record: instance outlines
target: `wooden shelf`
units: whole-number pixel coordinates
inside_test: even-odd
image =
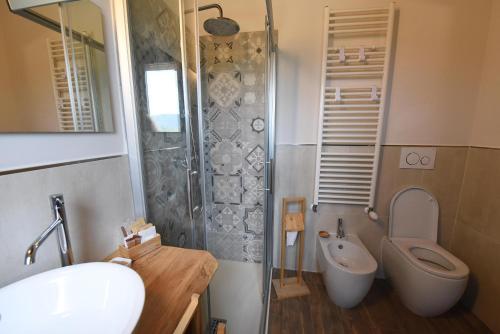
[[[174,333],[180,322],[188,317],[192,317],[193,296],[202,295],[210,282],[218,267],[217,261],[209,252],[205,251],[166,246],[162,246],[134,261],[131,268],[139,274],[144,281],[146,296],[142,314],[134,332],[136,334]],[[106,259],[119,255],[115,252]]]

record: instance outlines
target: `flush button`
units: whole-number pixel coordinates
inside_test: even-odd
[[[399,168],[406,169],[434,169],[435,160],[436,154],[436,147],[401,147],[400,164]]]
[[[420,163],[425,166],[427,166],[430,162],[431,158],[430,160],[430,157],[426,156],[424,156],[420,159]]]
[[[406,163],[409,165],[413,166],[417,164],[420,160],[420,156],[416,153],[414,152],[410,152],[406,157]]]

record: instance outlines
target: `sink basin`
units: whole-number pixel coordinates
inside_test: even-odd
[[[118,333],[131,333],[140,317],[144,303],[145,294],[143,281],[136,272],[122,265],[107,263],[87,263],[60,268],[42,273],[17,282],[0,289],[0,333],[103,333],[111,334]]]

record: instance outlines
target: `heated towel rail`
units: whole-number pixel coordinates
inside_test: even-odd
[[[63,41],[59,39],[47,41],[53,87],[59,125],[60,131],[71,132],[91,132],[98,131],[96,120],[99,119],[94,101],[95,92],[93,92],[91,73],[91,58],[89,47],[83,43],[77,42],[73,42],[72,52],[68,54],[71,62],[75,56],[76,72],[71,71],[69,76],[66,66]],[[70,90],[76,93],[76,83],[78,83],[78,94],[79,98],[76,102],[77,108],[72,104]]]
[[[362,205],[372,211],[374,204],[382,134],[388,85],[394,25],[394,5],[392,2],[388,8],[338,11],[332,11],[326,6],[324,16],[324,30],[320,110],[317,145],[315,187],[313,208],[322,203]]]

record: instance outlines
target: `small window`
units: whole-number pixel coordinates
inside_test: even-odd
[[[180,100],[179,77],[179,72],[177,68],[174,64],[155,64],[153,65],[148,65],[145,72],[146,89],[147,93],[148,112],[151,123],[152,130],[158,132],[181,132],[180,121]]]

